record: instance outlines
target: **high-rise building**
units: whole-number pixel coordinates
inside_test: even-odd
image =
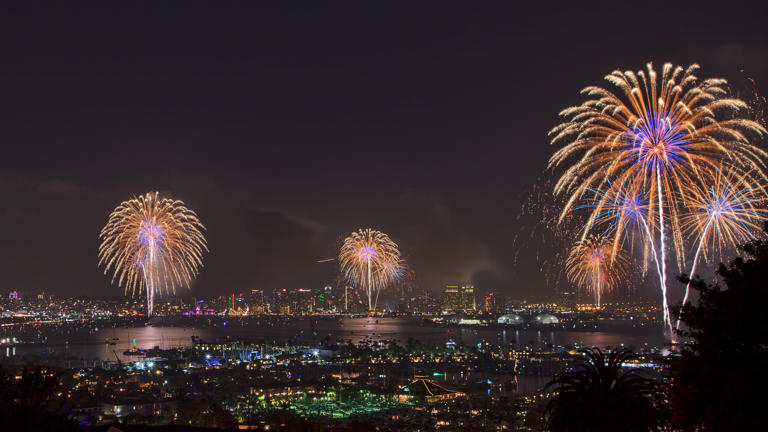
[[[463,312],[461,313],[475,312],[477,308],[474,290],[474,286],[469,284],[457,284],[453,285],[446,285],[445,287],[443,299],[443,311],[447,313],[452,313]]]
[[[409,307],[410,307],[409,312],[417,314],[438,314],[440,311],[440,298],[432,295],[427,291],[414,295]]]
[[[314,310],[315,298],[312,290],[300,288],[298,289],[280,289],[275,291],[273,297],[273,302],[274,306],[271,310],[276,311],[282,314],[311,314]]]
[[[483,311],[488,314],[498,312],[499,306],[499,301],[497,293],[493,292],[486,294],[483,300]]]
[[[334,294],[332,286],[326,284],[323,288],[318,287],[313,290],[313,307],[316,312],[332,312],[336,310],[336,298]]]
[[[227,308],[226,313],[230,316],[242,316],[247,314],[249,310],[247,306],[247,303],[242,293],[237,294],[231,293],[227,300]]]
[[[267,305],[263,290],[253,289],[247,296],[246,301],[248,305],[250,315],[251,314],[263,314],[267,312]]]
[[[577,293],[574,288],[568,288],[568,289],[561,291],[558,297],[558,301],[561,305],[569,307],[575,306],[578,302]]]
[[[414,269],[409,269],[401,280],[394,286],[393,295],[388,303],[392,309],[397,312],[412,312],[416,311],[417,295],[419,292]]]

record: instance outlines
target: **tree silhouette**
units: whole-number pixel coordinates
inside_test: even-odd
[[[631,369],[627,370],[622,368],[622,362],[634,358],[634,354],[626,350],[613,351],[607,358],[600,349],[594,348],[580,350],[586,357],[585,361],[574,369],[557,376],[545,388],[557,387],[557,393],[549,402],[545,409],[548,429],[556,432],[609,431],[620,431],[625,432],[659,430],[665,425],[666,410],[660,396],[659,389],[655,381],[641,376],[638,370]]]
[[[768,430],[768,415],[753,407],[756,402],[763,400],[768,384],[768,375],[765,370],[768,358],[768,243],[764,240],[755,240],[740,247],[745,256],[736,258],[727,265],[721,264],[717,271],[717,281],[711,285],[698,278],[691,280],[691,286],[700,294],[697,305],[686,305],[682,311],[683,330],[678,333],[691,342],[684,344],[680,357],[671,360],[671,380],[669,396],[674,409],[673,426],[680,430]],[[690,279],[682,275],[681,280],[686,284]]]
[[[236,422],[230,412],[224,408],[217,402],[210,399],[182,399],[177,400],[177,417],[174,423],[181,425],[190,425],[199,427],[214,428],[232,428],[236,426]]]
[[[65,417],[64,398],[61,389],[59,376],[51,373],[42,371],[39,367],[33,371],[25,367],[21,372],[19,379],[15,379],[0,365],[0,416],[1,422],[0,429],[16,431],[44,431],[51,430],[62,431],[77,430],[76,424]]]

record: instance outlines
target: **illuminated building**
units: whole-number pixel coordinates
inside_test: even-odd
[[[249,311],[249,307],[245,301],[242,292],[237,297],[233,292],[230,296],[228,300],[227,315],[232,316],[243,316],[247,315]]]
[[[11,291],[9,294],[9,299],[14,300],[15,300],[19,299],[19,295],[17,291]]]
[[[538,324],[545,325],[550,325],[559,324],[559,318],[551,314],[544,313],[539,315],[534,318],[534,322]]]
[[[522,324],[526,321],[520,316],[516,314],[505,314],[500,316],[497,320],[497,324],[509,325],[513,325]]]
[[[560,293],[558,302],[563,305],[569,306],[573,306],[577,303],[578,297],[577,299],[577,294],[575,289],[569,287]]]
[[[193,310],[183,311],[182,314],[184,316],[208,315],[214,315],[216,314],[214,310],[212,309],[208,309],[202,308],[198,303]]]
[[[434,314],[439,312],[440,306],[437,299],[428,292],[424,292],[414,296],[409,303],[409,312],[417,314]]]
[[[313,289],[313,310],[317,312],[332,312],[336,310],[336,305],[335,301],[336,299],[333,293],[333,288],[329,285],[325,285],[324,287]]]
[[[246,301],[249,308],[250,314],[263,314],[267,312],[267,304],[265,299],[263,290],[253,289],[247,296]]]
[[[273,297],[273,302],[276,310],[281,314],[310,314],[314,312],[316,298],[312,290],[302,288],[289,290],[284,288],[275,291]]]
[[[486,313],[495,313],[499,311],[499,301],[497,293],[492,292],[486,295],[483,300],[483,311]]]
[[[467,395],[462,392],[448,389],[437,384],[432,381],[428,380],[426,376],[416,375],[413,382],[406,388],[410,395],[423,398],[428,403],[433,403],[453,399],[466,397]]]
[[[446,285],[444,292],[443,303],[443,311],[448,313],[465,312],[473,312],[477,310],[473,285],[460,285]]]

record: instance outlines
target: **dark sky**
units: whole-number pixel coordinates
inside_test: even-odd
[[[739,81],[746,73],[768,88],[768,41],[765,5],[745,9],[725,1],[716,8],[641,2],[656,7],[644,10],[624,2],[568,9],[546,1],[539,8],[510,2],[467,2],[464,7],[364,2],[271,8],[255,6],[266,2],[196,4],[192,2],[118,2],[96,2],[86,7],[71,2],[41,9],[4,5],[0,13],[0,146],[0,190],[4,199],[0,216],[0,292],[18,289],[33,293],[107,295],[119,292],[96,266],[98,234],[110,211],[122,200],[153,189],[185,201],[203,219],[211,251],[192,293],[206,295],[257,288],[310,287],[322,283],[330,271],[313,261],[333,256],[339,240],[356,228],[373,227],[389,233],[416,271],[421,288],[431,289],[452,281],[474,281],[481,290],[498,290],[518,298],[551,293],[526,251],[516,265],[514,241],[521,199],[541,175],[552,149],[546,136],[562,108],[581,101],[578,91],[586,85],[603,84],[602,77],[616,68],[640,70],[647,61],[701,64],[701,76],[719,76]]]

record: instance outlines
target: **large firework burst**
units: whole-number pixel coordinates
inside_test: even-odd
[[[671,327],[666,299],[666,242],[669,235],[678,266],[682,268],[685,258],[684,241],[680,223],[682,188],[702,179],[713,178],[720,166],[724,163],[762,179],[765,153],[750,143],[750,136],[767,133],[761,125],[742,116],[749,109],[746,103],[730,96],[725,79],[699,80],[695,75],[698,65],[691,65],[687,69],[667,63],[663,66],[660,78],[649,62],[646,71],[615,71],[604,78],[620,90],[618,94],[597,86],[586,87],[582,92],[592,98],[580,105],[562,110],[561,115],[570,118],[550,131],[553,144],[565,143],[549,160],[550,169],[571,162],[554,187],[555,193],[568,194],[568,199],[561,213],[561,218],[568,214],[578,200],[590,191],[605,189],[609,179],[627,189],[643,195],[649,204],[645,218],[657,238],[665,322]]]
[[[602,293],[609,291],[625,276],[627,261],[621,250],[615,251],[609,239],[596,235],[590,235],[576,243],[571,252],[566,263],[567,269],[567,275],[570,281],[579,287],[593,293],[597,307],[600,308]]]
[[[107,223],[100,233],[101,243],[98,253],[100,266],[104,266],[105,274],[112,273],[112,281],[123,287],[126,293],[145,292],[147,300],[147,315],[151,316],[155,294],[174,292],[177,287],[188,287],[202,265],[202,253],[207,250],[206,240],[201,232],[204,228],[193,211],[184,206],[184,202],[161,197],[157,191],[122,202],[110,215]]]
[[[349,282],[358,288],[365,291],[368,299],[369,311],[375,311],[377,304],[378,296],[381,290],[400,279],[404,273],[405,267],[400,257],[400,253],[397,244],[390,239],[385,233],[371,229],[360,229],[345,239],[340,249],[339,260],[342,273]]]

